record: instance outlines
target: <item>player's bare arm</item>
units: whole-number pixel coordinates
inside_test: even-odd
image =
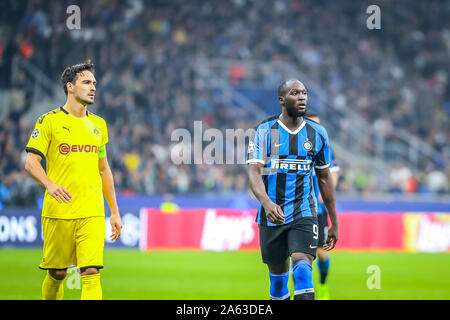
[[[330,170],[332,177],[332,179],[335,187],[337,185],[339,177],[339,171],[337,170],[331,170],[333,169]],[[319,194],[318,199],[322,204],[323,202],[323,200],[321,194]]]
[[[263,207],[270,222],[277,224],[284,224],[285,220],[284,214],[281,208],[276,204],[271,201],[266,192],[264,184],[261,178],[263,171],[264,165],[260,163],[251,163],[248,165],[249,183],[250,187],[253,193]]]
[[[332,250],[335,246],[338,239],[338,223],[336,206],[335,195],[335,190],[332,175],[329,168],[321,169],[316,168],[316,172],[318,180],[319,189],[322,196],[323,201],[328,211],[330,218],[331,224],[328,230],[328,237],[323,249],[327,251]]]
[[[99,159],[99,170],[102,181],[103,194],[106,200],[111,211],[111,215],[110,220],[112,231],[111,240],[117,240],[120,236],[122,227],[122,223],[116,199],[113,176],[109,165],[106,156]]]
[[[56,184],[48,177],[43,168],[41,164],[42,157],[36,153],[28,152],[25,163],[25,170],[42,186],[47,190],[48,194],[55,198],[59,203],[64,202],[66,203],[71,202],[72,198],[68,190],[67,190],[62,186]]]

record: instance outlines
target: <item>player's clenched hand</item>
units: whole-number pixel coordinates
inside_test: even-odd
[[[112,232],[111,237],[110,235],[111,240],[116,240],[120,237],[121,233],[122,225],[121,219],[119,214],[118,213],[116,214],[112,214],[110,218],[111,228],[112,228]]]
[[[323,248],[325,251],[329,251],[333,249],[335,246],[338,239],[338,231],[336,226],[335,225],[331,225],[328,230],[328,237],[326,242],[323,246]]]
[[[49,194],[53,197],[61,204],[61,200],[66,203],[71,202],[72,198],[69,192],[62,186],[57,185],[53,183],[51,183],[46,187],[48,194]]]
[[[264,203],[263,206],[267,217],[271,223],[280,224],[284,224],[285,220],[284,214],[281,208],[276,204],[271,201],[267,201],[267,203]]]

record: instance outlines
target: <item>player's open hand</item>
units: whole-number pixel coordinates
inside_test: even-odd
[[[121,219],[119,214],[118,213],[116,214],[112,214],[110,218],[111,228],[112,228],[112,232],[111,237],[110,235],[111,240],[116,240],[120,237],[121,233],[122,225]]]
[[[328,251],[332,250],[335,246],[338,239],[338,231],[336,226],[335,225],[331,225],[328,230],[328,237],[326,242],[323,246],[323,250]]]
[[[270,222],[276,224],[283,224],[285,223],[285,219],[284,214],[281,208],[276,204],[271,201],[267,201],[263,206],[266,213],[266,215]]]
[[[69,192],[62,186],[57,185],[53,183],[50,184],[46,187],[48,194],[55,198],[59,203],[63,203],[61,202],[67,203],[72,201],[72,198]]]

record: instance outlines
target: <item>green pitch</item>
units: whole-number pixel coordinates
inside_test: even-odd
[[[209,300],[230,299],[268,299],[268,276],[266,266],[262,264],[259,252],[207,252],[173,251],[141,252],[137,250],[106,249],[104,258],[106,267],[101,272],[104,299],[151,299],[186,300],[205,299]],[[331,253],[331,266],[328,283],[332,299],[450,299],[450,253],[376,253],[372,252],[354,253],[338,251]],[[0,249],[0,299],[41,299],[41,283],[46,273],[36,267],[41,258],[41,249]],[[65,283],[65,299],[80,299],[80,281],[76,273],[70,272]],[[318,280],[317,268],[314,263],[314,281]],[[292,280],[290,286],[292,291]]]

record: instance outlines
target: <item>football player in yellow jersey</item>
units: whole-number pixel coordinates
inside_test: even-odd
[[[103,268],[103,256],[105,229],[104,198],[111,210],[112,239],[117,240],[120,236],[122,225],[115,194],[113,177],[106,157],[106,144],[108,140],[107,126],[103,119],[87,111],[87,106],[93,103],[96,90],[96,80],[94,74],[94,66],[89,60],[83,63],[71,66],[64,70],[61,79],[67,98],[65,105],[41,116],[37,121],[26,148],[27,154],[25,169],[32,177],[46,189],[42,212],[42,220],[44,240],[43,257],[39,267],[48,271],[42,286],[42,299],[63,299],[63,282],[66,276],[68,267],[77,265],[81,274],[82,284],[81,299],[102,299],[102,292],[99,269]],[[45,172],[40,162],[45,156],[47,166]]]

